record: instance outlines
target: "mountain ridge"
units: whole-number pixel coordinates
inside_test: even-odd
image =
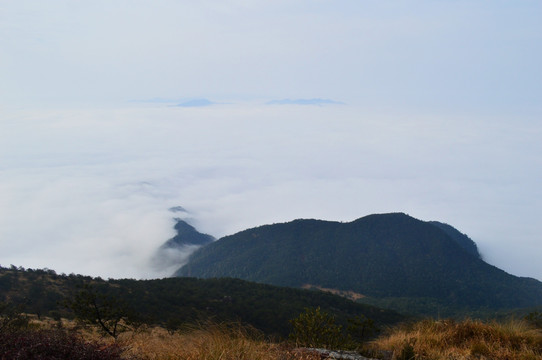
[[[306,284],[343,291],[352,291],[375,299],[386,298],[430,299],[456,307],[499,309],[506,309],[542,305],[542,283],[534,279],[513,276],[482,260],[473,240],[447,224],[421,221],[403,213],[389,213],[369,215],[346,223],[309,219],[298,219],[290,222],[257,227],[224,237],[194,252],[185,265],[175,272],[174,276],[219,277],[231,277],[282,286],[300,287]]]
[[[91,285],[96,292],[109,298],[136,314],[141,322],[150,325],[160,325],[165,326],[172,321],[191,326],[210,322],[223,323],[240,323],[252,326],[268,335],[286,337],[291,331],[289,321],[296,317],[308,307],[312,308],[321,307],[323,311],[333,314],[341,324],[347,324],[347,319],[363,315],[373,320],[381,327],[404,321],[408,318],[394,311],[389,311],[369,305],[356,303],[335,295],[313,291],[253,283],[238,279],[216,279],[170,278],[146,280],[124,279],[105,279],[73,274],[58,274],[52,269],[26,269],[13,266],[5,268],[0,265],[0,304],[7,303],[22,308],[25,313],[55,317],[73,318],[74,314],[65,306],[66,300],[72,299],[87,285]]]

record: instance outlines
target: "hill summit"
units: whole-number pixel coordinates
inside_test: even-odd
[[[483,261],[473,241],[449,225],[437,222],[425,222],[402,213],[370,215],[347,223],[307,219],[252,228],[220,239],[195,251],[187,263],[176,272],[174,276],[190,276],[206,278],[229,277],[276,285],[295,287],[315,287],[359,294],[374,302],[430,303],[437,307],[444,306],[466,309],[508,309],[542,305],[542,283],[533,279],[513,276]]]

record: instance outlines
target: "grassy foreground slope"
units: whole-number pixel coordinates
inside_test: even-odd
[[[34,319],[28,329],[6,331],[0,328],[0,358],[28,360],[51,358],[62,360],[82,359],[95,360],[280,360],[323,360],[320,353],[307,349],[299,348],[302,344],[272,341],[256,331],[240,326],[211,325],[185,328],[174,333],[158,327],[143,327],[136,330],[123,333],[115,341],[112,337],[102,338],[91,328],[82,328],[73,322],[64,320],[61,330],[56,322],[45,319],[38,321]],[[362,345],[351,353],[360,353],[370,358],[391,360],[421,359],[428,360],[477,360],[481,359],[504,360],[542,360],[542,332],[525,321],[517,320],[502,322],[485,322],[470,320],[458,322],[450,320],[435,321],[425,320],[418,322],[394,326],[378,338]]]

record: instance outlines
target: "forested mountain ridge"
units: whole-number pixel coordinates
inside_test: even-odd
[[[307,308],[318,307],[336,317],[339,322],[346,324],[348,319],[362,315],[375,321],[378,326],[390,325],[405,320],[404,316],[392,311],[385,310],[372,306],[353,302],[341,297],[321,292],[253,283],[237,279],[215,279],[171,278],[150,280],[114,279],[107,280],[74,274],[60,275],[51,270],[37,270],[12,267],[3,269],[0,265],[0,304],[7,303],[22,307],[25,313],[56,317],[70,317],[71,313],[63,304],[74,297],[86,285],[91,285],[97,292],[113,299],[136,315],[143,323],[165,325],[172,321],[182,324],[193,324],[209,322],[223,323],[238,322],[252,326],[268,334],[287,336],[290,331],[289,320],[295,318]]]
[[[420,300],[463,309],[509,309],[542,305],[542,283],[533,279],[516,277],[484,262],[481,258],[472,240],[446,224],[421,221],[401,213],[369,215],[348,223],[314,220],[297,220],[287,223],[259,226],[218,240],[196,251],[190,258],[188,263],[177,271],[175,275],[207,278],[222,277],[234,277],[256,282],[295,287],[310,285],[360,293],[372,299],[403,299],[407,301]]]
[[[478,258],[482,258],[481,254],[479,253],[478,248],[475,242],[466,235],[460,232],[456,229],[450,225],[436,221],[430,221],[429,223],[434,225],[445,231],[454,241],[466,251],[472,255]]]

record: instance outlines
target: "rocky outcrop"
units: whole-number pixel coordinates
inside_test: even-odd
[[[353,351],[348,351],[332,350],[317,348],[298,348],[297,351],[302,353],[306,353],[319,354],[322,360],[337,360],[341,359],[348,360],[379,360],[377,359],[364,357],[357,352]],[[383,359],[391,359],[391,354],[381,354],[386,357]]]

